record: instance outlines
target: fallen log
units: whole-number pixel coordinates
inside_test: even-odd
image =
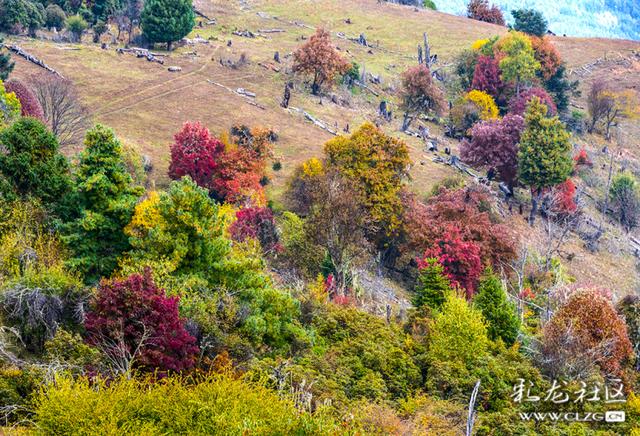
[[[27,52],[17,45],[8,45],[1,44],[18,55],[35,64],[54,74],[58,75],[59,77],[64,78],[60,73],[48,65],[43,61],[35,56]]]
[[[149,50],[141,48],[116,48],[116,52],[120,54],[127,53],[131,53],[136,55],[136,57],[140,58],[144,57],[150,62],[155,62],[160,64],[164,64],[164,59],[161,58],[167,55],[150,52]]]
[[[239,88],[235,90],[220,83],[207,79],[207,82],[220,87],[226,90],[242,97],[245,102],[262,110],[266,110],[265,107],[252,100],[253,99],[247,95],[249,94],[253,94],[253,98],[255,98],[255,94],[245,90],[243,88]]]
[[[215,18],[211,18],[206,15],[197,9],[195,8],[193,8],[194,13],[198,16],[207,20],[207,24],[216,24],[216,20]]]
[[[311,122],[316,126],[325,131],[335,136],[339,135],[337,131],[328,127],[327,123],[324,122],[318,119],[309,113],[301,109],[293,107],[286,109],[290,112],[295,111],[302,114],[307,120]]]

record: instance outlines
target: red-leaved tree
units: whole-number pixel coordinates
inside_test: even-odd
[[[433,246],[426,250],[422,259],[417,260],[419,269],[424,268],[428,258],[435,258],[443,266],[445,275],[450,279],[452,285],[464,289],[468,300],[473,296],[476,290],[479,278],[482,272],[482,263],[480,257],[480,248],[476,243],[463,239],[461,232],[455,225],[450,225],[435,242]]]
[[[439,194],[431,197],[425,205],[413,195],[405,193],[403,197],[405,212],[403,219],[403,224],[406,241],[400,249],[407,254],[420,255],[434,244],[451,226],[455,226],[466,241],[474,242],[479,248],[482,263],[497,268],[515,258],[518,242],[515,234],[504,225],[494,220],[490,215],[486,207],[491,204],[491,198],[481,187],[469,187],[455,190],[449,190],[443,189]]]
[[[247,207],[236,212],[236,221],[234,221],[229,230],[233,239],[237,241],[243,241],[249,238],[254,238],[259,241],[264,251],[268,252],[278,247],[278,240],[273,213],[271,209],[266,207]]]
[[[534,87],[522,92],[518,95],[513,96],[509,103],[509,111],[511,114],[523,116],[532,98],[537,97],[547,106],[548,110],[547,115],[550,117],[557,115],[557,107],[552,97],[542,88],[538,87]]]
[[[488,0],[471,0],[468,5],[467,10],[467,14],[468,18],[500,25],[504,25],[505,21],[501,9],[495,5],[489,5]]]
[[[186,175],[190,176],[198,185],[207,189],[211,188],[213,178],[218,166],[218,161],[224,151],[224,144],[210,134],[209,130],[198,122],[186,122],[183,126],[182,130],[174,136],[175,141],[171,147],[171,160],[169,168],[169,175],[171,179],[179,179]]]
[[[576,213],[578,208],[575,197],[576,191],[576,187],[573,181],[569,177],[566,181],[561,183],[553,188],[551,208],[553,213],[563,216],[567,216]]]
[[[493,57],[483,55],[479,55],[474,72],[471,88],[472,89],[483,91],[491,95],[497,101],[501,96],[504,86],[500,76],[501,75],[498,63]]]
[[[21,104],[21,115],[25,117],[31,117],[36,118],[45,123],[44,111],[39,101],[31,90],[23,82],[13,79],[11,79],[5,83],[5,88],[7,92],[14,92]]]
[[[519,115],[508,114],[502,120],[489,120],[478,123],[471,129],[471,139],[465,139],[461,145],[461,158],[471,165],[478,167],[493,168],[499,173],[501,179],[512,189],[517,179],[517,159],[518,143],[524,127],[524,118]]]
[[[108,281],[104,280],[100,283],[95,300],[86,318],[85,324],[88,342],[102,350],[114,370],[119,373],[127,373],[133,369],[145,371],[179,371],[188,369],[194,366],[198,350],[196,339],[187,332],[178,311],[178,297],[167,297],[164,291],[156,286],[152,278],[151,271],[148,267],[143,275],[135,274],[123,279]]]

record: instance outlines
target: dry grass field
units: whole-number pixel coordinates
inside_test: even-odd
[[[163,66],[128,54],[116,54],[114,44],[104,51],[87,36],[82,44],[57,44],[50,41],[14,38],[10,40],[39,57],[76,84],[91,120],[113,127],[122,141],[151,157],[154,167],[151,179],[157,185],[166,185],[169,150],[173,135],[186,120],[197,120],[219,133],[238,123],[270,126],[279,134],[275,155],[282,164],[282,170],[271,175],[270,197],[277,201],[287,177],[297,164],[310,157],[320,155],[323,143],[332,136],[304,118],[303,110],[341,131],[348,124],[352,130],[367,119],[373,119],[381,97],[394,103],[393,90],[397,88],[399,75],[407,66],[416,62],[416,49],[425,31],[441,65],[448,65],[457,54],[475,40],[505,33],[505,28],[437,12],[383,3],[373,0],[196,0],[196,8],[218,21],[215,25],[196,27],[190,36],[207,39],[209,43],[183,46],[168,54]],[[280,108],[280,102],[285,82],[292,79],[286,73],[292,52],[319,25],[331,30],[335,42],[345,56],[381,78],[382,84],[373,86],[380,97],[365,90],[353,93],[338,89],[334,92],[348,104],[336,104],[310,95],[298,79],[292,97],[290,110]],[[621,86],[631,88],[640,85],[640,58],[629,66],[616,64],[614,60],[640,50],[638,42],[559,37],[553,38],[571,71],[600,58],[608,58],[583,77],[576,72],[573,76],[584,81],[583,88],[601,74],[612,75]],[[571,272],[585,277],[590,281],[613,287],[621,294],[636,290],[635,260],[624,243],[611,238],[601,253],[594,255],[586,251],[577,239],[569,244],[566,262]],[[389,133],[402,137],[410,144],[413,161],[411,188],[424,195],[436,182],[455,174],[451,168],[434,162],[423,151],[421,142],[399,133],[400,113],[392,122],[381,126]],[[525,242],[535,245],[544,244],[542,230],[528,228],[520,215],[506,218],[525,236]],[[630,125],[622,145],[630,162],[635,162],[638,128]],[[27,79],[32,74],[45,74],[43,70],[17,58],[16,77]],[[576,139],[576,145],[595,151],[603,144],[594,138]],[[236,69],[221,65],[221,60],[237,61],[244,54],[249,63]],[[255,105],[233,91],[241,87],[256,94]],[[364,34],[372,47],[364,47],[348,39]],[[232,32],[246,30],[256,33],[256,38],[237,36]],[[281,54],[282,64],[275,63],[272,58],[277,50]],[[442,136],[441,128],[433,125],[430,133]],[[168,71],[167,66],[180,66],[182,71],[174,73]],[[270,29],[284,30],[276,33],[259,32]],[[577,99],[576,106],[584,106],[584,99]],[[443,146],[456,147],[443,138]]]

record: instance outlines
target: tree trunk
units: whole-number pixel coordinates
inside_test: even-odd
[[[401,127],[401,131],[404,132],[408,129],[412,121],[412,116],[411,118],[408,112],[405,112],[403,119],[403,122]]]
[[[167,51],[171,51],[171,47],[172,43],[173,42],[169,41],[167,43]]]
[[[535,194],[532,190],[531,197],[531,203],[532,205],[529,217],[529,223],[532,227],[533,226],[538,209],[538,206],[542,190],[541,188],[537,188],[535,192]]]

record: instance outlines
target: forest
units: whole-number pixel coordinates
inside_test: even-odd
[[[145,43],[150,63],[175,49],[207,17],[188,0],[52,1],[0,0],[0,29],[7,36],[0,54],[0,433],[5,434],[470,435],[640,435],[640,297],[583,277],[566,266],[570,241],[595,256],[607,257],[606,232],[631,239],[640,222],[640,194],[634,165],[619,166],[612,150],[617,138],[640,117],[638,94],[601,77],[584,86],[572,78],[541,13],[531,8],[513,11],[513,25],[501,34],[477,40],[456,55],[445,71],[426,35],[410,65],[397,74],[397,85],[371,117],[335,127],[307,114],[312,126],[332,134],[317,154],[294,165],[280,190],[272,189],[274,177],[284,171],[280,131],[264,121],[233,122],[218,130],[199,119],[185,118],[162,148],[169,158],[161,183],[149,178],[156,163],[120,137],[117,129],[89,120],[76,84],[51,68],[27,79],[18,74],[23,56],[11,45],[55,28],[76,44],[103,46],[102,36],[115,31],[124,51]],[[349,59],[329,27],[308,29],[291,54],[282,53],[282,111],[302,97],[328,105],[336,88],[356,97],[373,89],[365,66]],[[412,158],[413,140],[450,172],[422,194],[410,174],[423,163]],[[505,27],[503,11],[484,0],[470,0],[467,18]],[[546,238],[538,251],[525,244],[534,232]],[[604,151],[581,146],[584,137],[597,138]],[[232,114],[239,110],[230,98],[222,106]],[[432,136],[438,130],[447,138],[446,147]],[[227,69],[238,69],[251,60],[241,58]],[[637,278],[637,270],[616,272]]]

